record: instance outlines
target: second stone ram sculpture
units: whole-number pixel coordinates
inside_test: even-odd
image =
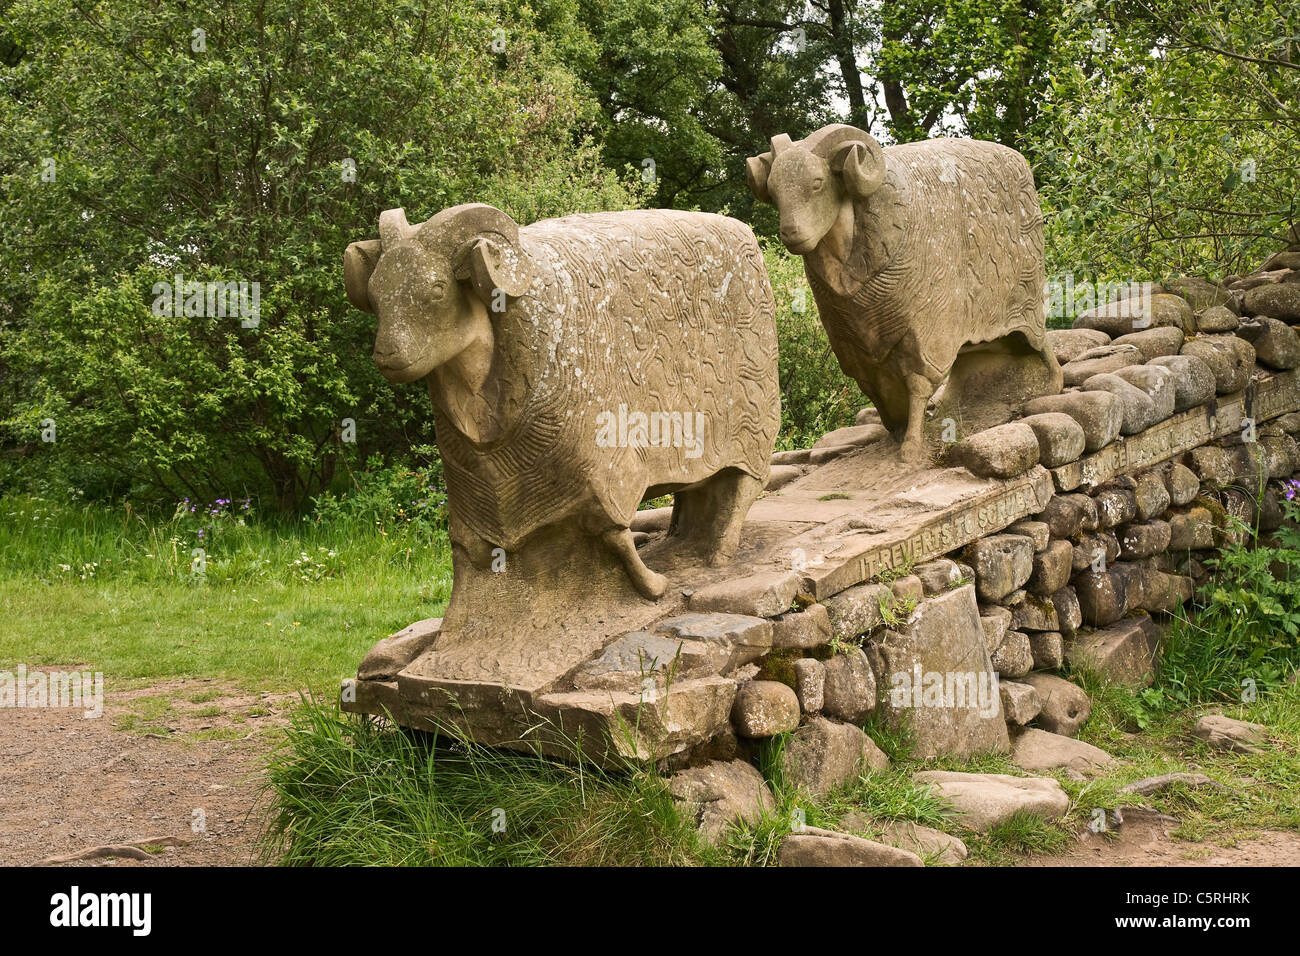
[[[1010,407],[1035,393],[1058,393],[1062,378],[1054,356],[1045,344],[1044,268],[1042,218],[1031,171],[1020,153],[998,144],[971,140],[939,139],[882,148],[871,135],[849,125],[830,125],[795,143],[784,133],[771,139],[772,151],[748,159],[747,178],[755,197],[778,207],[781,240],[791,252],[803,256],[806,273],[831,345],[844,372],[856,381],[879,411],[882,423],[902,439],[902,458],[917,462],[927,457],[922,428],[928,402],[965,349],[988,342],[1019,364],[1014,371],[996,361],[960,378],[966,392],[1027,390],[1006,402]],[[1022,360],[1027,354],[1040,368],[1026,375]]]

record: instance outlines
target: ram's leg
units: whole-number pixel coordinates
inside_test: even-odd
[[[1053,395],[1061,392],[1063,385],[1063,372],[1053,350],[1045,344],[1038,350],[1048,371],[1049,382],[1047,394]]]
[[[928,402],[934,390],[934,385],[925,376],[913,373],[906,374],[909,409],[906,432],[902,445],[901,456],[904,461],[911,463],[920,463],[926,458],[926,447],[923,434],[925,412]]]
[[[750,507],[763,489],[764,482],[736,469],[731,469],[718,474],[709,483],[714,486],[714,495],[717,507],[714,541],[708,559],[709,566],[718,566],[730,562],[738,549],[744,522]]]
[[[716,474],[700,485],[681,494],[685,499],[682,517],[686,537],[710,566],[717,566],[728,563],[733,557],[738,547],[743,524],[749,508],[762,490],[763,483],[738,469],[728,468]]]
[[[675,492],[669,535],[682,541],[681,553],[693,553],[712,567],[725,564],[734,556],[745,516],[750,506],[762,489],[762,483],[737,469],[727,468],[695,486]]]
[[[649,569],[641,559],[636,550],[631,530],[625,527],[606,530],[601,536],[604,544],[619,557],[633,585],[640,594],[650,600],[657,600],[665,593],[668,583],[667,578]]]
[[[886,367],[873,365],[860,369],[856,380],[862,390],[879,412],[883,426],[897,437],[904,432],[907,424],[908,398],[906,384],[902,378]]]

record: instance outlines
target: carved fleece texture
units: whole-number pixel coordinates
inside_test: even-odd
[[[476,448],[439,412],[435,422],[445,469],[453,541],[467,534],[510,551],[537,528],[576,516],[594,530],[627,526],[648,486],[693,484],[731,466],[765,481],[780,417],[773,298],[762,255],[749,227],[717,215],[658,210],[573,216],[536,223],[520,229],[520,241],[536,272],[530,290],[496,318],[498,375],[525,381],[518,407],[508,409],[509,426],[492,445]],[[632,411],[704,413],[701,455],[691,459],[682,447],[597,447],[598,414],[618,414],[620,404]]]

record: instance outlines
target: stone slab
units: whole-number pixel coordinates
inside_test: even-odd
[[[997,679],[987,650],[973,584],[967,584],[921,602],[906,622],[889,631],[874,648],[878,649],[881,714],[894,730],[906,729],[913,744],[914,757],[963,756],[991,752],[1006,752],[1010,747]]]
[[[340,708],[343,712],[384,716],[389,716],[400,723],[404,723],[409,718],[396,681],[364,680],[350,678],[343,681],[340,691]]]
[[[958,494],[938,494],[939,488],[917,488],[904,500],[888,503],[866,515],[832,523],[798,537],[793,544],[809,555],[817,554],[817,563],[803,573],[803,591],[819,601],[905,564],[918,564],[946,554],[1042,510],[1053,491],[1048,471],[1036,465],[1028,474],[1007,480],[978,480],[979,487],[965,487]]]
[[[1257,380],[1244,390],[1176,415],[1141,432],[1115,441],[1098,451],[1068,464],[1051,469],[1052,480],[1058,493],[1079,490],[1091,492],[1115,475],[1132,472],[1162,462],[1219,438],[1241,432],[1243,419],[1254,418],[1256,425],[1300,408],[1300,382],[1293,371]]]
[[[952,804],[957,813],[956,822],[970,829],[983,832],[1008,819],[1019,810],[1047,819],[1053,819],[1066,814],[1070,800],[1068,795],[1056,780],[1042,777],[1018,777],[1002,774],[987,774],[945,771],[923,771],[912,775],[916,783],[936,785],[937,795]]]

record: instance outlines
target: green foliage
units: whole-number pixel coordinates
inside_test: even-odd
[[[1195,843],[1205,841],[1207,853],[1212,842],[1235,842],[1257,827],[1271,830],[1300,828],[1293,792],[1300,783],[1300,763],[1295,745],[1300,739],[1300,682],[1288,682],[1278,686],[1260,687],[1254,701],[1242,701],[1239,687],[1234,699],[1214,697],[1194,703],[1165,696],[1170,687],[1162,673],[1154,687],[1137,690],[1086,674],[1078,675],[1092,702],[1092,713],[1080,736],[1117,758],[1111,769],[1084,782],[1062,780],[1072,799],[1070,817],[1078,826],[1089,822],[1094,809],[1140,805],[1177,817],[1181,823],[1171,834],[1185,843],[1188,857],[1197,852]],[[1269,727],[1270,745],[1254,755],[1210,750],[1188,731],[1207,709]],[[1147,797],[1123,792],[1122,787],[1141,778],[1188,770],[1204,773],[1216,782],[1208,786],[1192,787],[1180,784]],[[1240,787],[1242,779],[1250,779],[1251,787]]]
[[[725,212],[751,224],[760,235],[775,235],[778,220],[773,207],[756,202],[745,182],[745,159],[770,149],[771,137],[784,133],[797,140],[825,124],[843,120],[834,100],[844,85],[831,64],[854,58],[842,21],[837,29],[819,17],[817,9],[797,0],[708,0],[702,4],[712,22],[711,41],[719,62],[719,78],[700,105],[701,123],[720,143],[721,166],[703,171],[697,182],[681,196],[684,202],[698,202],[702,208]]]
[[[1241,699],[1246,686],[1260,694],[1283,683],[1300,663],[1300,554],[1293,539],[1280,548],[1228,544],[1209,564],[1213,575],[1198,595],[1199,607],[1194,615],[1178,616],[1170,627],[1162,663],[1163,671],[1158,689],[1140,696],[1136,713],[1139,727],[1158,709],[1204,702]],[[1296,516],[1294,505],[1290,507],[1292,521]]]
[[[615,167],[629,166],[654,190],[660,205],[677,206],[683,190],[704,190],[724,166],[719,140],[707,130],[700,109],[719,75],[719,60],[697,0],[578,0],[580,21],[594,39],[595,52],[579,72],[600,102],[605,161]]]
[[[1015,148],[1032,149],[1023,137],[1036,118],[1041,97],[1057,64],[1056,29],[1064,7],[1062,0],[941,0],[905,0],[878,6],[879,54],[870,74],[877,76],[888,112],[887,127],[896,142],[906,142],[942,135],[959,135],[996,141]]]
[[[1063,20],[1056,43],[1062,54],[1033,135],[1036,169],[1047,220],[1048,256],[1052,269],[1135,278],[1162,278],[1170,274],[1213,275],[1249,269],[1284,242],[1288,226],[1296,220],[1300,172],[1293,160],[1293,145],[1300,126],[1300,74],[1295,37],[1300,34],[1300,10],[1293,4],[1243,4],[1228,0],[1120,0],[1114,3],[1086,4]]]
[[[919,784],[911,780],[912,766],[896,766],[884,771],[868,770],[822,797],[815,798],[785,778],[782,756],[793,735],[783,734],[763,741],[758,754],[759,765],[776,798],[776,804],[756,822],[739,824],[728,832],[721,848],[725,861],[735,865],[775,865],[782,840],[788,835],[807,827],[844,831],[844,818],[851,814],[871,828],[886,820],[898,820],[945,828],[952,827],[952,811],[928,784]],[[900,738],[887,735],[875,738],[881,743],[896,761],[907,760]],[[868,831],[867,836],[879,836],[878,832]],[[878,727],[871,728],[873,737]]]
[[[890,759],[892,763],[910,762],[917,745],[909,714],[901,720],[892,722],[884,716],[882,709],[877,708],[868,717],[862,728]]]
[[[1094,675],[1082,674],[1095,708],[1110,709],[1113,721],[1141,731],[1155,726],[1170,713],[1208,703],[1239,702],[1276,693],[1300,667],[1300,527],[1300,504],[1293,500],[1300,482],[1287,482],[1287,493],[1293,497],[1282,502],[1287,521],[1276,534],[1276,544],[1260,544],[1245,526],[1227,537],[1219,552],[1206,563],[1212,575],[1200,589],[1193,606],[1178,613],[1169,624],[1163,646],[1158,677],[1154,686],[1131,692],[1106,685]]]
[[[433,439],[428,397],[417,387],[395,390],[382,380],[370,359],[374,319],[348,305],[342,294],[340,256],[348,242],[373,236],[380,210],[401,205],[415,221],[466,200],[495,203],[520,220],[638,204],[643,189],[603,167],[590,135],[597,129],[598,107],[566,63],[591,44],[571,5],[560,2],[537,9],[490,4],[434,8],[405,0],[363,4],[272,0],[251,12],[231,1],[197,11],[180,4],[116,0],[87,9],[69,0],[19,1],[6,12],[6,36],[24,52],[0,74],[0,297],[0,389],[14,405],[0,414],[0,442],[11,446],[10,482],[41,473],[65,475],[93,495],[124,493],[164,500],[248,496],[294,511],[342,477],[341,461],[396,454]],[[259,282],[260,324],[248,329],[236,318],[155,315],[153,285],[178,273],[191,280]],[[356,422],[356,445],[344,445],[338,434],[344,417]],[[37,441],[41,420],[57,422],[57,443]],[[504,51],[490,49],[497,30],[505,30]]]
[[[325,493],[315,499],[311,519],[317,523],[371,526],[383,535],[388,529],[413,532],[426,537],[434,536],[446,528],[446,491],[442,484],[441,462],[434,447],[417,447],[414,451],[427,458],[429,465],[414,468],[401,464],[386,465],[379,456],[373,456],[367,463],[366,470],[353,475],[353,487],[342,494]]]
[[[916,607],[917,602],[915,597],[897,598],[891,594],[882,594],[879,599],[879,607],[883,623],[888,627],[893,628],[904,625]]]
[[[831,349],[816,309],[800,258],[791,255],[778,243],[764,243],[767,266],[776,299],[782,422],[777,445],[782,449],[807,447],[826,432],[853,423],[857,410],[867,403],[856,384],[844,375]]]

